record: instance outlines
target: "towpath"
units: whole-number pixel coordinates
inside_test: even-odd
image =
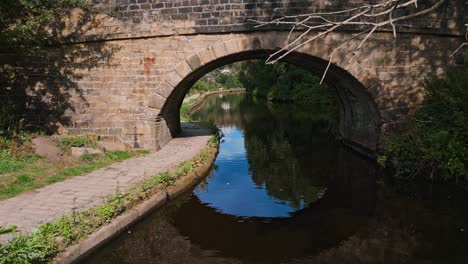
[[[123,161],[81,176],[78,176],[28,192],[6,200],[0,201],[0,226],[9,225],[16,225],[22,234],[31,232],[34,228],[58,218],[73,211],[94,207],[102,203],[105,197],[119,190],[125,190],[147,177],[153,176],[160,172],[166,171],[175,168],[178,164],[191,159],[205,147],[210,137],[208,130],[187,124],[183,128],[183,132],[157,152]],[[0,237],[0,243],[12,236],[4,235]]]

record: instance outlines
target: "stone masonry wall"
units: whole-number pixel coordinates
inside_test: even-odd
[[[166,35],[175,34],[237,32],[254,31],[252,20],[268,21],[282,16],[304,14],[315,12],[327,12],[341,10],[377,1],[354,0],[350,1],[315,0],[275,0],[271,1],[247,0],[90,0],[93,5],[112,14],[113,19],[109,20],[106,26],[96,32],[106,33],[108,38]],[[468,7],[463,0],[448,0],[445,4],[435,12],[420,18],[414,19],[409,23],[402,24],[397,28],[401,32],[408,32],[461,35],[464,33],[464,24],[468,23]],[[430,6],[438,0],[419,1],[419,9]],[[273,28],[278,31],[278,26]],[[271,29],[266,26],[265,30]]]
[[[128,145],[146,148],[156,148],[162,146],[171,136],[167,122],[175,122],[162,119],[160,113],[166,102],[182,80],[191,72],[215,59],[242,51],[249,50],[278,48],[284,45],[287,34],[272,31],[243,34],[205,34],[111,41],[108,45],[116,45],[118,50],[108,61],[93,69],[87,70],[76,83],[82,88],[87,107],[81,106],[72,116],[73,121],[69,131],[78,134],[94,133],[124,142]],[[433,36],[402,35],[395,40],[391,34],[381,33],[374,36],[358,56],[359,61],[348,62],[344,54],[342,60],[334,63],[346,70],[366,87],[376,105],[385,124],[390,124],[397,121],[411,108],[418,104],[424,98],[420,83],[425,74],[433,72],[443,72],[448,65],[454,64],[453,60],[449,59],[450,51],[455,49],[459,43],[459,39],[441,37],[437,39]],[[344,37],[341,33],[331,35],[319,45],[313,43],[302,52],[326,59],[327,53],[336,41]],[[241,46],[245,39],[249,40],[258,38],[262,43],[260,47]],[[199,63],[192,63],[195,57]],[[304,67],[310,62],[304,61]]]
[[[178,105],[186,90],[186,78],[208,65],[232,62],[232,58],[245,52],[273,50],[283,47],[287,40],[287,32],[280,28],[255,29],[249,19],[270,20],[279,16],[300,14],[310,12],[340,10],[370,1],[357,0],[347,1],[312,0],[263,1],[251,0],[89,0],[94,6],[108,13],[98,15],[92,25],[69,38],[69,43],[57,49],[67,50],[59,60],[46,62],[56,68],[57,73],[67,72],[67,85],[74,88],[67,102],[72,106],[64,112],[68,122],[63,123],[68,134],[96,134],[105,139],[123,142],[130,147],[157,149],[166,143],[174,134],[174,126],[178,125]],[[384,30],[374,35],[354,60],[350,60],[345,49],[333,63],[337,70],[330,73],[338,76],[342,70],[361,84],[343,89],[340,94],[346,106],[342,115],[347,121],[341,125],[352,127],[342,133],[348,139],[375,150],[375,140],[367,140],[371,133],[378,134],[381,126],[385,127],[401,120],[408,111],[420,103],[424,94],[421,83],[425,75],[432,72],[443,74],[447,67],[456,64],[456,60],[448,55],[463,41],[464,24],[468,23],[468,6],[463,0],[450,0],[437,12],[400,26],[398,39]],[[328,35],[326,39],[312,43],[300,50],[303,54],[313,56],[295,62],[320,74],[325,67],[317,66],[328,59],[327,55],[339,40],[349,36],[351,27],[339,32]],[[379,122],[373,120],[365,124],[367,111],[373,107],[377,109]],[[38,80],[31,88],[35,90],[45,89],[52,84]],[[165,109],[172,109],[170,115],[161,112]],[[421,4],[428,5],[437,0],[430,0]],[[76,9],[72,16],[79,16],[80,11]],[[52,72],[47,69],[44,74]]]

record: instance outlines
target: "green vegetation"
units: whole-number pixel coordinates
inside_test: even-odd
[[[30,89],[39,83],[49,82],[49,86],[55,82],[50,78],[41,80],[27,75],[20,65],[23,63],[34,66],[34,71],[43,71],[49,74],[52,70],[48,65],[45,71],[44,66],[39,64],[45,61],[50,61],[52,54],[59,55],[63,51],[51,51],[50,46],[64,40],[67,37],[74,38],[78,32],[71,33],[64,36],[63,32],[65,24],[61,19],[63,14],[69,14],[71,9],[78,7],[89,12],[93,10],[82,0],[6,0],[0,2],[0,50],[4,64],[0,68],[0,132],[12,134],[25,129],[34,130],[40,130],[48,122],[37,122],[37,126],[31,126],[30,119],[49,112],[58,116],[57,110],[62,111],[66,105],[64,101],[69,100],[64,93],[58,93],[48,92],[48,103],[41,101],[41,97],[45,95],[45,91],[41,96]],[[78,24],[90,19],[90,16],[83,16]],[[64,77],[71,73],[63,71],[57,77]]]
[[[0,199],[12,197],[26,191],[42,187],[48,184],[59,182],[71,177],[85,174],[110,165],[113,163],[132,157],[143,154],[142,152],[130,152],[118,151],[116,152],[107,152],[104,157],[96,157],[89,154],[85,154],[80,157],[81,160],[84,164],[67,167],[67,164],[63,164],[51,163],[40,157],[36,156],[33,162],[27,160],[21,163],[21,167],[13,173],[0,175]]]
[[[59,145],[62,150],[63,151],[67,151],[71,149],[73,147],[96,147],[97,142],[85,136],[79,136],[75,137],[66,137],[61,140]]]
[[[0,229],[0,235],[13,233],[16,232],[17,232],[17,227],[13,225],[8,225],[10,226],[1,226]]]
[[[174,183],[177,178],[187,174],[197,167],[205,162],[210,156],[210,148],[214,146],[211,144],[192,160],[181,164],[173,171],[159,173],[137,185],[124,194],[117,190],[115,194],[109,197],[101,206],[64,216],[60,219],[41,226],[35,231],[27,235],[22,235],[15,237],[12,241],[5,245],[0,246],[0,264],[15,263],[47,263],[58,253],[68,246],[80,240],[84,239],[102,226],[108,223],[114,218],[150,196],[156,191]]]
[[[183,103],[181,107],[180,112],[181,121],[189,121],[192,119],[190,118],[191,114],[190,109],[193,104],[198,100],[194,99],[188,101]]]
[[[227,89],[242,88],[242,83],[238,80],[238,75],[240,64],[236,63],[214,70],[208,74],[198,80],[192,87],[189,91],[189,94],[204,93],[221,89]]]
[[[21,0],[17,1],[0,1],[0,48],[24,54],[35,54],[44,52],[43,48],[52,41],[58,40],[54,38],[51,39],[53,33],[58,34],[49,30],[48,26],[60,23],[60,14],[77,7],[90,11],[91,9],[84,1],[80,0]]]
[[[389,161],[395,169],[398,177],[409,179],[419,176],[423,178],[456,179],[468,180],[467,160],[468,148],[468,63],[462,68],[451,70],[444,78],[433,76],[425,80],[426,97],[423,103],[408,119],[404,126],[399,130],[385,136],[383,140],[385,150],[378,160],[383,164]]]
[[[322,105],[325,111],[336,111],[337,101],[334,92],[324,84],[321,85],[318,77],[299,67],[286,63],[265,64],[265,61],[256,60],[250,61],[242,62],[240,67],[239,76],[239,80],[246,89],[248,93],[262,97],[265,97],[272,101],[293,102],[303,104],[317,104]]]

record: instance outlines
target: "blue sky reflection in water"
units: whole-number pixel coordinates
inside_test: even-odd
[[[294,207],[290,202],[281,200],[271,196],[267,192],[265,184],[260,185],[256,185],[252,178],[244,144],[244,136],[243,131],[233,125],[220,128],[224,136],[219,153],[215,163],[216,168],[213,172],[213,177],[208,178],[206,189],[197,189],[193,192],[204,203],[215,208],[219,211],[223,213],[246,217],[288,217],[293,212],[304,207],[304,201],[302,200],[299,206]]]

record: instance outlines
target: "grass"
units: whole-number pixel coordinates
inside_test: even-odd
[[[197,101],[197,99],[192,99],[186,102],[183,102],[183,103],[180,110],[180,115],[181,121],[191,121],[190,115],[191,115],[190,109],[192,105],[194,105]]]
[[[82,155],[79,160],[74,160],[63,163],[52,163],[43,158],[36,156],[18,156],[11,154],[3,154],[0,164],[0,199],[13,197],[23,192],[42,187],[46,185],[62,181],[74,176],[82,175],[117,162],[139,155],[147,154],[149,151],[116,151],[112,152],[106,152],[104,156],[98,157],[87,154]]]
[[[192,160],[183,163],[178,166],[172,171],[159,173],[151,177],[136,185],[125,193],[117,192],[109,197],[103,204],[96,208],[89,209],[79,212],[73,212],[69,215],[64,216],[60,219],[46,224],[40,227],[35,231],[27,235],[20,235],[11,240],[8,244],[0,246],[0,264],[13,263],[47,263],[57,254],[68,246],[84,239],[104,225],[110,222],[116,217],[153,194],[155,191],[173,184],[177,178],[186,175],[205,162],[210,156],[210,148],[219,142],[216,136],[216,140],[211,140],[207,147]],[[125,154],[121,153],[114,156],[124,158]],[[11,226],[5,229],[11,230],[15,231],[15,226]]]
[[[31,157],[23,156],[23,157],[15,155],[12,154],[11,151],[3,149],[4,150],[0,150],[0,174],[2,174],[14,172],[23,169],[26,165],[26,164],[30,162],[35,158]]]

